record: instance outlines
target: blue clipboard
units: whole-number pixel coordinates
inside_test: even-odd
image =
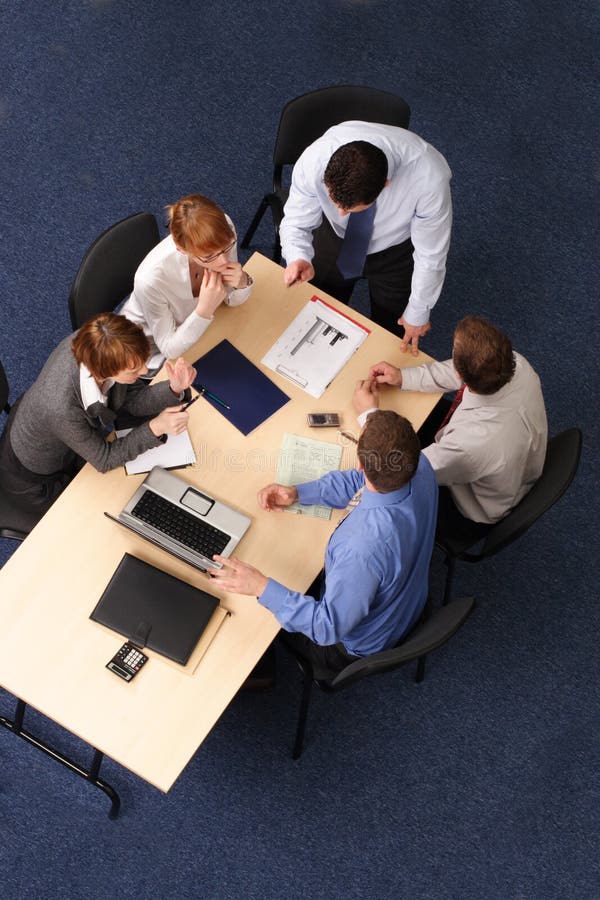
[[[223,340],[194,363],[197,373],[197,377],[194,386],[202,385],[206,390],[214,394],[232,409],[227,409],[204,394],[205,399],[209,403],[243,434],[247,435],[288,402],[290,398],[281,390],[259,369],[227,340]]]

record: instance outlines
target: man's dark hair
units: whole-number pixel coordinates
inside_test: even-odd
[[[474,316],[467,316],[460,321],[455,329],[453,353],[453,363],[457,373],[468,387],[476,393],[486,395],[495,393],[512,379],[515,369],[515,361],[511,341],[502,331],[482,317]]]
[[[374,145],[364,141],[353,141],[338,148],[330,158],[324,173],[324,183],[334,203],[345,210],[351,209],[358,205],[369,205],[373,203],[384,188],[388,170],[387,159],[383,151]]]
[[[365,476],[378,492],[385,493],[400,489],[411,480],[417,469],[420,451],[419,441],[410,421],[391,410],[378,410],[370,414],[358,441],[357,454],[365,472]]]

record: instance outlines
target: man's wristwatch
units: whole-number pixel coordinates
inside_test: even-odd
[[[247,272],[243,271],[243,273],[246,277],[246,284],[240,288],[238,289],[245,289],[253,285],[253,279]]]

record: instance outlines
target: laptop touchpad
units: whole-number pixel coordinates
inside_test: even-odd
[[[214,504],[214,500],[211,498],[191,488],[188,488],[180,501],[182,505],[185,505],[201,515],[207,515]]]

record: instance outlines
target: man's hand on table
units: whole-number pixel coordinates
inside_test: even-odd
[[[235,557],[228,558],[218,555],[214,555],[213,559],[222,564],[222,569],[210,570],[210,576],[225,590],[240,594],[249,595],[260,597],[267,585],[268,579],[259,570]]]

